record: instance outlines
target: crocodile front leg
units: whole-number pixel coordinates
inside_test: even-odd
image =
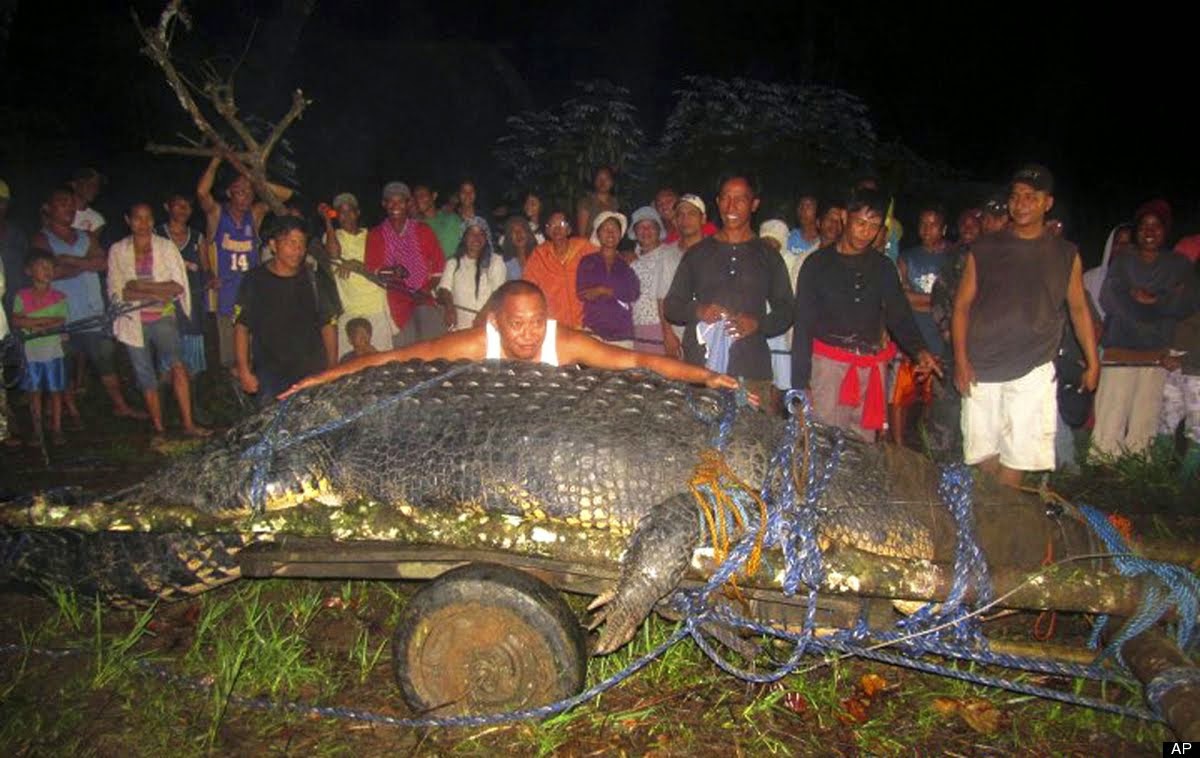
[[[687,568],[694,550],[701,538],[701,528],[697,508],[691,495],[680,494],[672,497],[654,508],[638,523],[622,561],[620,576],[616,588],[600,595],[588,608],[596,612],[590,625],[591,630],[605,623],[593,653],[600,655],[611,653],[628,642],[659,600],[675,589]]]

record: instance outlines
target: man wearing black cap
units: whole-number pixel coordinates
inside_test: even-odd
[[[1088,391],[1096,389],[1099,371],[1093,324],[1082,284],[1081,263],[1073,244],[1045,232],[1045,217],[1053,205],[1053,179],[1047,168],[1031,164],[1020,169],[1011,180],[1007,211],[1012,220],[1011,228],[981,237],[969,251],[954,306],[952,333],[955,361],[955,384],[963,396],[962,415],[965,460],[995,474],[1005,484],[1019,487],[1023,471],[1047,470],[1055,467],[1054,446],[1057,412],[1056,383],[1053,363],[1064,327],[1064,302],[1087,365],[1081,384]]]

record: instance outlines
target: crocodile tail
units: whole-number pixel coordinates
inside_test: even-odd
[[[247,540],[242,534],[199,534],[103,531],[91,532],[68,529],[30,528],[0,528],[0,584],[19,584],[46,591],[54,587],[70,589],[82,595],[97,596],[118,605],[145,605],[157,600],[169,601],[193,596],[239,578],[241,573],[235,557]]]

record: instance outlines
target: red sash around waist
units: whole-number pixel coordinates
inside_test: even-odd
[[[860,354],[831,345],[814,338],[812,342],[812,353],[847,365],[847,369],[839,390],[838,404],[856,408],[860,403],[864,406],[860,424],[864,429],[873,430],[883,429],[886,412],[886,403],[880,366],[893,359],[897,352],[896,344],[891,342],[874,354]],[[861,395],[858,368],[866,368],[870,370],[865,398]]]

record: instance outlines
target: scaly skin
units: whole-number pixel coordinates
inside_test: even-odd
[[[649,373],[619,373],[504,362],[475,363],[449,379],[450,364],[413,362],[370,369],[297,395],[285,409],[267,408],[107,505],[109,512],[137,508],[140,519],[155,508],[190,508],[217,525],[293,511],[305,501],[370,502],[371,508],[406,514],[428,510],[506,513],[523,521],[605,530],[630,537],[619,584],[599,618],[607,622],[597,649],[603,653],[624,645],[657,601],[674,589],[703,533],[689,486],[703,452],[712,448],[715,419],[723,407],[719,392],[689,388]],[[107,536],[68,559],[44,558],[37,546],[53,536],[28,537],[7,528],[0,533],[0,575],[71,581],[83,575],[108,594],[141,597],[161,590],[191,594],[211,584],[191,564],[223,581],[236,575],[232,556],[243,539],[228,534],[213,548],[201,548],[184,534]],[[878,449],[850,442],[820,508],[823,539],[895,557],[932,558],[931,534],[917,512],[925,503],[906,507],[890,501],[885,459]],[[747,408],[738,411],[724,459],[740,479],[757,489],[784,428],[783,422]],[[810,442],[815,453],[827,452],[833,435],[819,426]],[[396,402],[388,399],[432,378],[435,385]],[[128,545],[143,540],[141,560],[126,562]],[[332,422],[335,427],[295,445],[292,440]],[[253,485],[260,462],[264,497],[256,503]],[[362,417],[341,426],[336,423],[362,410]],[[215,553],[221,572],[206,563]]]

